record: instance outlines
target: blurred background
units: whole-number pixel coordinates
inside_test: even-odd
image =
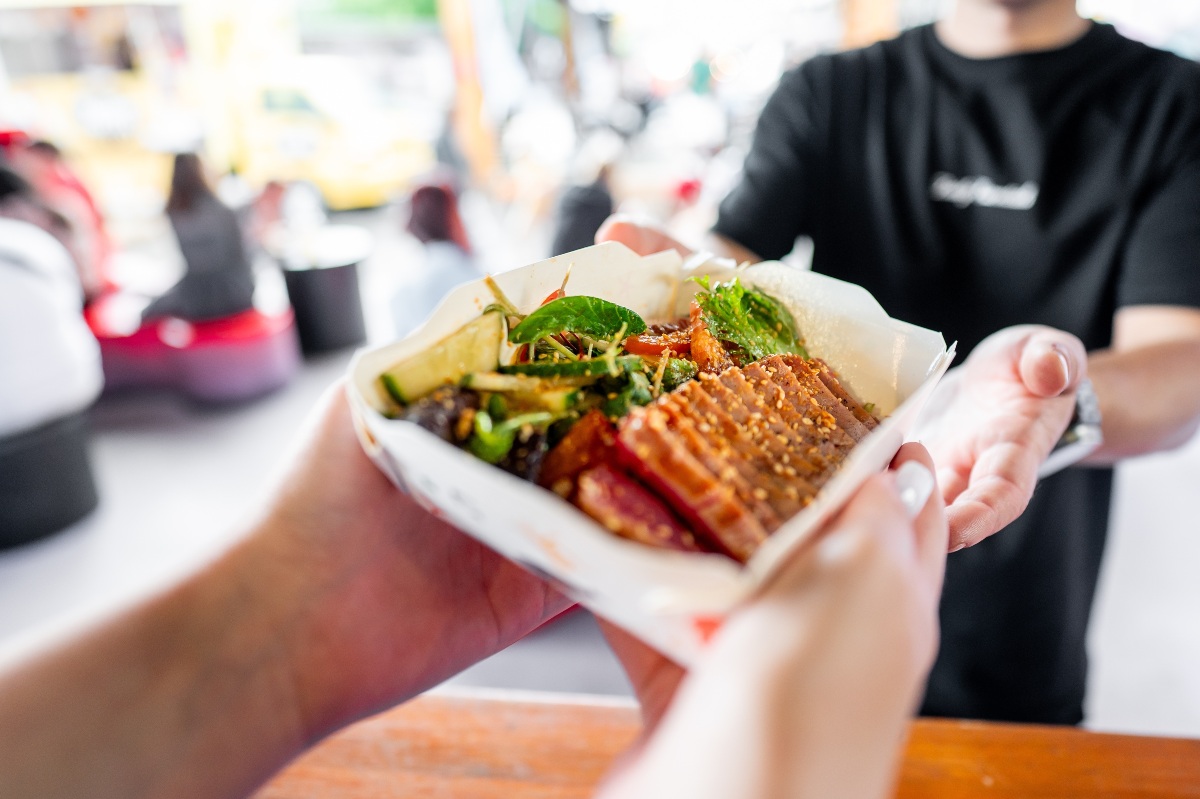
[[[740,168],[759,109],[783,70],[815,53],[864,44],[936,18],[941,4],[935,0],[242,0],[76,4],[0,1],[0,146],[5,162],[48,215],[46,224],[73,254],[85,298],[86,342],[59,346],[54,318],[0,319],[0,336],[21,347],[0,348],[0,380],[6,352],[63,361],[63,380],[30,389],[0,423],[0,477],[48,449],[28,436],[47,422],[83,418],[87,426],[56,432],[60,460],[40,464],[78,498],[68,516],[39,524],[34,506],[20,520],[27,528],[0,541],[0,657],[14,657],[130,603],[203,563],[235,539],[267,489],[309,407],[345,369],[356,347],[388,341],[415,328],[453,284],[590,244],[599,221],[616,209],[664,220],[683,241],[699,242]],[[1200,472],[1200,444],[1121,468],[1112,534],[1093,628],[1090,726],[1100,729],[1200,736],[1200,544],[1187,500]],[[473,685],[606,693],[629,690],[586,613],[578,610],[458,679]],[[1200,5],[1192,0],[1079,0],[1082,13],[1116,24],[1125,34],[1194,59],[1200,57]],[[165,295],[178,301],[208,256],[194,244],[196,230],[226,230],[251,288],[219,310],[155,313]],[[205,185],[189,189],[181,154],[195,154]],[[804,267],[807,249],[800,241],[790,258]]]

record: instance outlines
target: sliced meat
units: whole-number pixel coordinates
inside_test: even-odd
[[[718,438],[708,438],[698,430],[697,425],[688,412],[668,403],[658,403],[657,409],[666,414],[670,427],[677,438],[700,463],[707,469],[733,488],[739,499],[753,514],[766,531],[772,532],[782,524],[782,520],[767,501],[769,492],[758,484],[762,476],[757,469],[732,448],[729,443]]]
[[[750,511],[738,498],[733,488],[719,479],[692,456],[674,433],[667,428],[665,414],[652,412],[653,408],[635,408],[621,423],[617,440],[618,461],[658,494],[671,508],[688,522],[697,536],[707,544],[743,563],[766,538],[767,532]]]
[[[655,547],[686,551],[702,551],[693,535],[673,513],[652,493],[631,477],[609,464],[602,464],[579,473],[577,484],[576,504],[582,510],[612,532],[624,538]]]
[[[810,359],[807,363],[817,374],[820,380],[839,401],[850,410],[852,414],[870,430],[874,430],[879,424],[878,419],[852,396],[844,387],[837,376],[822,359]]]
[[[739,367],[716,368],[730,357],[693,312],[691,329],[693,353],[711,356],[701,366],[709,370],[647,406],[633,409],[615,428],[597,411],[581,420],[544,462],[542,480],[617,534],[649,545],[720,552],[745,563],[769,534],[810,503],[855,445],[877,422],[846,392],[826,365],[792,356],[773,356]]]
[[[687,400],[675,394],[661,399],[663,408],[676,408],[678,414],[691,413],[697,432],[718,441],[727,442],[727,453],[741,473],[755,490],[765,492],[765,499],[780,520],[786,520],[805,506],[816,493],[817,488],[799,476],[789,477],[776,473],[773,466],[780,463],[786,465],[791,457],[785,450],[774,456],[746,434],[745,429],[736,424],[731,416],[722,409],[698,385]]]
[[[792,373],[810,396],[812,401],[836,419],[836,426],[842,428],[856,443],[871,431],[851,413],[829,390],[803,358],[791,355],[777,357],[791,369]]]
[[[842,457],[841,449],[853,446],[854,441],[836,426],[836,420],[830,415],[810,404],[810,397],[797,382],[788,367],[782,363],[771,365],[760,363],[749,364],[742,372],[753,388],[763,397],[767,406],[773,409],[806,447],[816,449],[817,455],[811,457],[818,469],[825,471]]]

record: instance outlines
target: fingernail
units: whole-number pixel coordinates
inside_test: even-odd
[[[1070,364],[1068,359],[1064,353],[1055,347],[1052,351],[1060,361],[1062,366],[1062,373],[1066,382],[1069,383],[1071,376]]]
[[[917,461],[907,461],[895,472],[895,484],[898,495],[910,518],[915,518],[924,507],[932,492],[935,485],[934,477],[927,467]]]

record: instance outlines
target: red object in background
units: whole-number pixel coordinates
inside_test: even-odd
[[[4,149],[6,152],[15,146],[30,143],[30,137],[22,131],[18,130],[0,130],[0,148]]]
[[[253,309],[233,316],[205,322],[190,322],[176,318],[156,319],[129,331],[130,307],[122,307],[122,295],[113,292],[94,301],[85,311],[86,320],[100,344],[107,391],[132,387],[173,388],[199,400],[217,402],[236,401],[260,396],[287,383],[300,365],[300,350],[291,308],[272,316]]]
[[[699,198],[702,188],[702,183],[700,179],[693,178],[681,181],[677,185],[674,192],[676,201],[684,205],[693,205]]]
[[[117,288],[111,276],[111,265],[114,249],[106,228],[103,216],[93,196],[77,175],[56,151],[40,151],[28,142],[14,148],[14,163],[31,183],[41,198],[50,208],[64,217],[71,226],[72,254],[78,263],[86,296],[94,297]]]
[[[103,215],[89,190],[67,163],[57,148],[48,143],[34,141],[24,130],[0,130],[0,149],[16,171],[29,182],[43,203],[66,221],[70,228],[67,243],[77,267],[85,295],[90,299],[117,288],[112,279],[111,264],[114,248],[105,226]]]

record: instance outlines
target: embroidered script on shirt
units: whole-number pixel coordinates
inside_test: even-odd
[[[953,203],[956,207],[963,208],[973,205],[1018,210],[1030,210],[1036,202],[1039,191],[1039,185],[1029,180],[1022,184],[998,185],[986,176],[965,177],[959,178],[944,172],[935,174],[930,187],[930,195],[933,200]]]

